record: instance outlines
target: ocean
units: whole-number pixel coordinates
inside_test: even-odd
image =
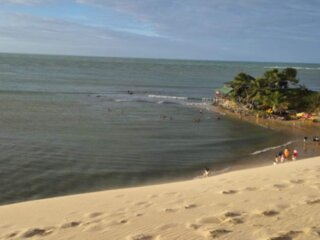
[[[243,71],[257,77],[269,68],[296,67],[302,84],[319,91],[320,64],[235,62],[112,58],[5,54],[0,54],[0,204],[4,204],[63,195],[189,179],[197,177],[206,166],[217,173],[231,169],[235,166],[250,162],[272,164],[274,154],[279,146],[288,143],[299,146],[301,137],[290,133],[271,130],[242,121],[228,118],[207,110],[216,88],[231,80],[239,72]]]

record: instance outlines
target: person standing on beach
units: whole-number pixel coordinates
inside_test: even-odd
[[[204,177],[208,177],[209,175],[209,168],[206,167],[203,172],[202,176]]]
[[[308,146],[308,141],[307,143],[308,139],[308,138],[306,135],[303,139],[303,151],[306,152],[307,152],[308,148],[307,149]]]
[[[292,160],[296,160],[298,156],[298,154],[299,154],[297,149],[294,149],[293,152],[292,156]]]
[[[290,155],[290,151],[289,148],[285,148],[284,152],[284,156],[285,160],[288,160]]]
[[[283,153],[281,150],[276,156],[275,158],[274,165],[284,162],[284,158]]]

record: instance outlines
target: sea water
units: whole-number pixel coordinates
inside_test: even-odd
[[[0,54],[0,204],[62,195],[192,178],[199,175],[205,166],[218,173],[248,161],[268,161],[272,162],[273,158],[266,159],[266,152],[273,156],[278,147],[284,144],[299,141],[297,137],[288,133],[274,131],[207,111],[215,90],[234,77],[238,72],[243,71],[257,77],[269,68],[298,67],[300,82],[315,90],[319,90],[320,64],[260,63],[138,59],[33,55]]]

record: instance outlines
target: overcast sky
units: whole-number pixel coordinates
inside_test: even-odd
[[[49,54],[132,57],[221,60],[301,62],[311,62],[320,63],[320,0],[181,0],[48,0],[0,0],[0,52],[34,53]]]

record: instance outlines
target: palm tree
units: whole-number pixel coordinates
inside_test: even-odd
[[[279,91],[276,91],[278,90],[270,92],[270,93],[265,99],[267,105],[271,108],[274,113],[279,113],[281,114],[287,110],[288,110],[289,104],[285,95],[284,95]]]
[[[249,88],[252,80],[256,80],[253,77],[248,74],[242,72],[238,74],[231,83],[231,85],[230,85],[233,89],[233,93],[235,97],[238,97],[238,101],[242,101],[247,98]]]
[[[261,105],[262,101],[262,96],[266,94],[269,89],[268,85],[268,81],[264,78],[257,78],[253,80],[252,79],[249,91],[248,101],[250,101],[254,104],[252,105]]]
[[[274,88],[274,89],[278,87],[278,83],[280,79],[279,76],[279,70],[277,69],[274,69],[267,71],[264,73],[264,77],[267,81],[270,88]]]
[[[296,78],[297,73],[296,69],[290,68],[285,68],[287,69],[283,69],[279,74],[279,79],[278,84],[279,88],[284,89],[288,89],[289,82],[290,82],[295,85],[296,84],[300,81]]]

